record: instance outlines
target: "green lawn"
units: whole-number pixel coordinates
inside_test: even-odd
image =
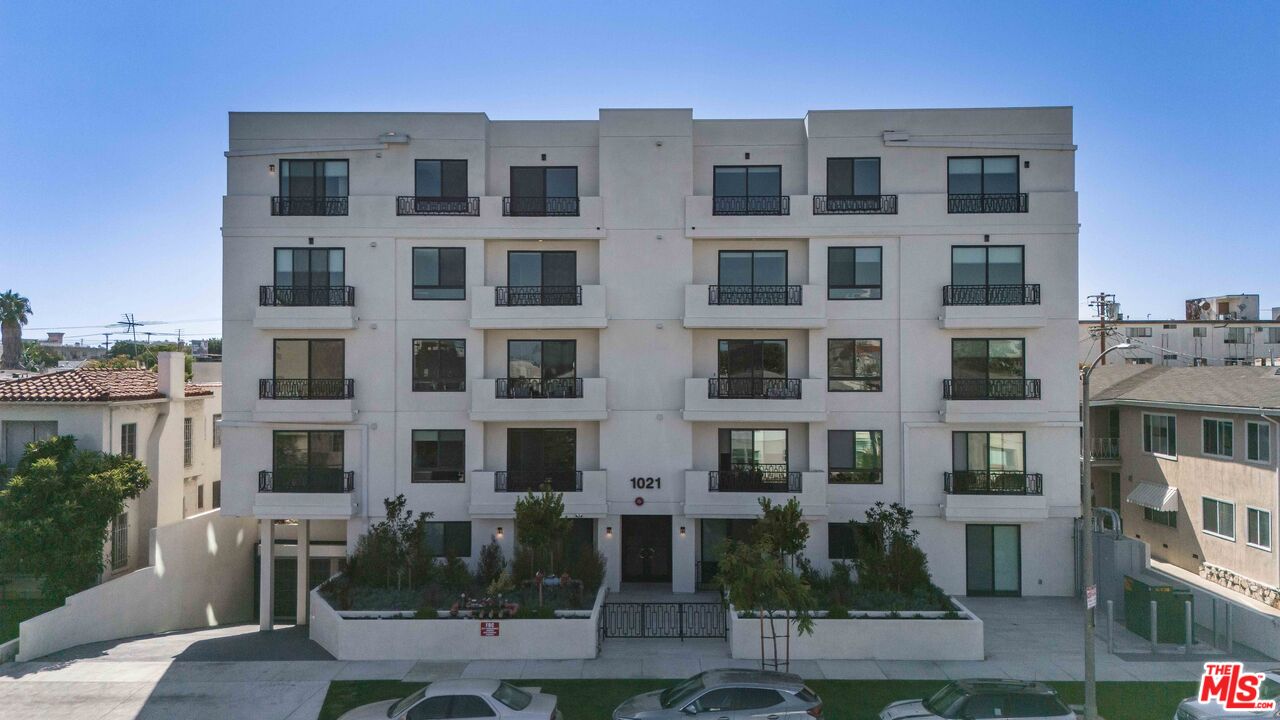
[[[879,681],[815,680],[808,683],[823,699],[828,720],[874,720],[882,708],[891,701],[927,696],[943,685],[942,681]],[[624,699],[637,693],[669,686],[672,681],[654,680],[519,680],[514,684],[541,687],[543,691],[559,696],[559,706],[567,720],[607,720],[616,706]],[[1195,683],[1099,682],[1100,713],[1108,720],[1168,720],[1180,700],[1194,693]],[[403,697],[423,684],[393,681],[334,681],[330,686],[319,720],[334,720],[344,712],[359,705],[380,700]],[[1051,683],[1068,703],[1081,703],[1083,699],[1083,683]]]
[[[38,599],[33,600],[23,599],[0,599],[0,643],[10,640],[18,636],[18,626],[20,622],[62,605],[61,601]]]

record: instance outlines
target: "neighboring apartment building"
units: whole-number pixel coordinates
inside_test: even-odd
[[[1280,504],[1275,425],[1280,422],[1280,379],[1274,368],[1248,367],[1169,368],[1113,365],[1092,373],[1092,485],[1095,502],[1121,513],[1124,534],[1147,542],[1153,558],[1174,564],[1280,608],[1280,569],[1274,549],[1275,515]]]
[[[105,579],[149,565],[149,530],[219,506],[221,491],[221,455],[220,448],[220,385],[184,383],[183,353],[160,353],[159,372],[147,370],[75,369],[0,383],[0,461],[12,469],[19,461],[27,443],[56,435],[75,435],[79,449],[130,455],[144,461],[152,480],[149,488],[112,522],[106,547]]]
[[[1271,319],[1260,319],[1260,297],[1254,293],[1188,299],[1185,304],[1185,318],[1180,320],[1136,320],[1112,313],[1105,322],[1108,332],[1105,347],[1116,345],[1126,338],[1133,347],[1115,352],[1106,359],[1109,363],[1175,367],[1253,365],[1275,365],[1280,357],[1280,308],[1272,308]],[[1099,320],[1079,321],[1079,362],[1088,364],[1104,350],[1103,340],[1099,336]]]
[[[231,113],[224,210],[224,340],[228,467],[224,512],[262,519],[262,603],[271,597],[278,552],[323,559],[345,551],[382,513],[382,500],[403,493],[414,510],[434,512],[428,531],[434,552],[472,558],[494,537],[512,557],[514,500],[545,484],[563,492],[577,542],[596,545],[608,559],[608,585],[650,581],[684,593],[713,581],[719,542],[742,534],[759,512],[757,498],[799,499],[812,530],[806,554],[820,566],[852,556],[852,525],[878,500],[910,506],[937,584],[958,594],[1070,594],[1074,590],[1072,528],[1079,511],[1077,376],[1071,347],[1076,320],[1078,223],[1070,108],[821,111],[781,120],[695,120],[691,110],[604,110],[592,121],[491,121],[482,113]],[[296,564],[300,588],[314,582],[309,562]]]

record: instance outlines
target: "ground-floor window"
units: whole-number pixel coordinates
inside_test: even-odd
[[[1177,511],[1160,511],[1145,507],[1143,509],[1144,518],[1146,521],[1172,528],[1177,528]]]
[[[1016,525],[1000,525],[972,524],[966,526],[966,579],[968,595],[1021,595],[1021,566],[1020,527]]]
[[[722,545],[728,540],[744,542],[749,540],[751,529],[756,521],[752,519],[707,518],[699,521],[699,557],[697,565],[697,581],[700,587],[712,587],[716,585],[715,579],[718,573],[718,559]]]
[[[426,522],[426,545],[430,555],[437,558],[450,557],[465,559],[471,557],[471,523],[467,521],[438,522]]]
[[[860,541],[865,542],[869,539],[867,534],[869,525],[862,522],[853,521],[842,523],[834,522],[828,523],[828,556],[831,561],[851,561],[857,559],[857,551]]]

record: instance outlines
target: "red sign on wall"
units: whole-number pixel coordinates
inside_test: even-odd
[[[500,630],[498,621],[482,621],[480,624],[480,637],[498,637]]]

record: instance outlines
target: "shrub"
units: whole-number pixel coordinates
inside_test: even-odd
[[[506,562],[502,548],[494,540],[481,548],[476,569],[475,578],[478,585],[486,588],[497,580],[505,572]]]
[[[597,591],[604,581],[606,570],[606,557],[592,546],[584,546],[571,553],[566,569],[570,577],[582,583],[585,594],[592,595]]]
[[[473,579],[464,562],[455,556],[448,556],[436,566],[437,582],[446,593],[453,594],[462,594],[471,589]]]
[[[848,608],[842,605],[835,604],[829,607],[827,613],[827,617],[830,619],[848,619],[850,615]]]
[[[517,589],[516,583],[509,570],[505,570],[487,586],[485,590],[487,595],[492,597],[496,597],[509,594]]]
[[[913,512],[897,503],[888,506],[878,501],[866,514],[866,532],[857,535],[857,558],[855,562],[860,584],[870,590],[906,595],[932,587],[926,556],[917,544],[918,531],[909,527]]]
[[[551,605],[537,606],[530,604],[525,604],[520,606],[514,616],[517,619],[551,619],[555,617],[554,610]]]

